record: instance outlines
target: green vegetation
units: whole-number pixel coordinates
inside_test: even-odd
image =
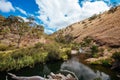
[[[98,51],[98,46],[94,45],[91,47],[91,52],[93,56],[95,54],[98,53],[99,49]]]
[[[84,41],[80,43],[80,46],[83,47],[87,47],[91,44],[92,40],[90,37],[87,37],[82,40]]]
[[[100,65],[108,67],[112,65],[112,59],[108,58],[110,59],[103,59],[92,62],[90,64],[96,65]]]
[[[22,40],[22,38],[27,38],[25,37],[34,38],[38,38],[38,40],[41,36],[42,34],[43,36],[44,31],[44,27],[40,25],[38,25],[33,21],[34,19],[29,17],[29,22],[26,22],[21,18],[17,16],[11,15],[6,18],[2,16],[0,16],[0,35],[3,35],[1,36],[3,41],[4,39],[7,40],[8,38],[9,42],[10,43],[6,45],[12,44],[12,42],[16,44],[14,45],[18,48],[19,48]],[[9,38],[9,35],[13,35],[13,39],[15,35],[16,37],[14,38],[16,39],[12,41],[10,40],[9,40],[8,36]]]
[[[41,63],[58,60],[66,60],[71,57],[71,49],[79,50],[80,46],[83,50],[87,50],[85,52],[89,51],[90,55],[90,57],[97,58],[101,55],[97,54],[101,51],[102,54],[105,51],[103,50],[99,50],[99,46],[95,43],[91,37],[87,37],[82,40],[84,41],[80,43],[80,44],[73,42],[74,38],[72,34],[65,34],[64,36],[62,29],[59,34],[56,35],[55,40],[54,38],[50,36],[48,37],[44,36],[44,28],[43,26],[35,24],[34,22],[34,18],[32,17],[28,17],[29,21],[30,22],[25,22],[22,18],[15,16],[12,15],[6,18],[0,16],[0,35],[2,35],[2,39],[5,40],[9,39],[7,37],[12,34],[16,36],[17,36],[16,41],[12,40],[14,41],[10,44],[3,44],[0,40],[0,71],[6,70],[19,69],[28,66],[32,67],[35,64],[40,62]],[[46,41],[47,42],[38,42],[38,43],[31,46],[24,46],[20,47],[21,42],[23,38],[33,39],[35,38],[38,40],[42,37],[40,36],[45,37]],[[112,59],[102,59],[104,60],[100,60],[90,63],[93,64],[100,64],[106,66],[112,65],[111,64]],[[120,61],[120,52],[117,52],[113,54],[112,58],[113,58]],[[89,21],[93,20],[98,17],[96,16],[98,15],[93,15],[93,16],[89,18]],[[85,22],[83,20],[82,24],[86,25]],[[73,29],[72,25],[69,29]],[[113,10],[109,12],[113,12],[115,10]],[[100,79],[96,79],[94,80],[98,80]],[[84,26],[86,27],[88,26]],[[66,30],[68,30],[67,28]],[[48,39],[50,40],[47,40]],[[14,44],[15,43],[17,44]]]
[[[112,57],[113,58],[116,60],[120,61],[120,52],[115,52]]]
[[[82,21],[82,24],[87,23],[84,21]]]
[[[4,44],[0,44],[0,51],[4,51],[8,49],[8,46]]]
[[[97,15],[95,14],[89,18],[89,21],[93,20],[97,18]]]
[[[58,60],[64,60],[68,59],[69,56],[67,52],[68,52],[72,49],[71,48],[70,44],[68,44],[67,43],[70,43],[72,41],[72,37],[71,35],[67,35],[58,37],[58,42],[56,42],[52,37],[48,36],[46,37],[45,33],[44,35],[44,27],[40,25],[35,24],[34,21],[34,17],[28,17],[29,21],[30,22],[23,22],[25,21],[21,18],[16,16],[11,15],[6,18],[2,16],[0,16],[0,36],[4,42],[4,40],[6,40],[5,43],[1,41],[0,42],[0,71],[6,70],[19,69],[28,66],[34,66],[35,62],[36,63],[42,62],[41,63]],[[38,43],[31,46],[20,46],[22,39],[37,39],[37,40],[41,38],[41,36],[45,38],[47,42],[48,39],[48,44],[46,43],[38,42]],[[9,37],[9,35],[13,35],[13,38]],[[66,43],[66,44],[62,44],[65,43]],[[17,37],[14,37],[15,36]],[[13,39],[15,40],[12,40]]]
[[[63,34],[61,33],[59,33],[55,39],[57,42],[65,44],[68,44],[72,42],[74,38],[73,38],[72,34],[61,35]]]
[[[94,54],[92,54],[93,59],[94,58],[98,58],[100,55],[96,53]]]
[[[117,4],[118,3],[114,2],[110,5],[112,6],[108,12],[108,14],[113,13],[117,10]]]
[[[103,59],[102,61],[101,59],[101,64],[104,66],[111,66],[111,61],[113,60],[109,59]]]
[[[41,49],[29,48],[24,48],[20,49],[11,51],[1,52],[0,55],[0,63],[1,61],[0,66],[0,70],[8,70],[15,69],[19,69],[26,66],[31,66],[38,62],[43,62],[43,59],[44,61],[48,53],[44,51],[39,50]]]
[[[59,49],[59,45],[57,43],[53,43],[55,44],[44,45],[44,50],[48,51],[48,54],[46,60],[48,61],[50,61],[53,60],[51,61],[58,60],[60,59],[60,53],[61,53]]]
[[[120,52],[115,52],[112,56],[112,57],[114,60],[112,65],[112,69],[120,69]]]
[[[117,10],[117,7],[111,7],[109,11],[108,10],[108,14],[113,13]]]
[[[31,67],[35,65],[33,64],[40,62],[42,63],[51,61],[60,60],[64,60],[68,59],[69,55],[68,55],[71,49],[72,48],[67,48],[69,47],[62,44],[61,45],[55,42],[53,43],[48,44],[38,43],[34,45],[36,46],[30,47],[22,48],[10,50],[7,50],[3,52],[2,50],[0,53],[0,71],[6,70],[19,69],[27,66],[31,66]],[[5,48],[6,50],[6,47]]]

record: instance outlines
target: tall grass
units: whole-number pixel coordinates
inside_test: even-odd
[[[12,52],[1,52],[0,55],[0,69],[1,71],[4,70],[18,69],[22,68],[26,66],[33,66],[35,63],[40,62],[44,62],[45,58],[46,58],[48,53],[44,51],[41,51],[39,48],[38,50],[34,48],[24,48],[22,49],[16,50]]]
[[[0,71],[7,70],[18,69],[28,66],[34,66],[34,64],[40,62],[42,63],[56,60],[66,59],[68,58],[66,52],[69,49],[62,47],[62,49],[59,47],[62,46],[56,43],[52,44],[42,44],[38,43],[33,47],[24,48],[8,51],[1,51],[0,54]]]

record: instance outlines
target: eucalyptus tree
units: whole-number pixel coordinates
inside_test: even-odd
[[[6,23],[8,26],[9,24],[11,28],[10,28],[14,34],[17,34],[19,36],[17,42],[17,48],[19,48],[22,37],[23,36],[24,36],[28,29],[28,25],[26,24],[22,18],[15,16],[11,15],[7,17],[9,18],[6,19]]]
[[[4,23],[5,17],[4,18],[1,14],[0,16],[0,27],[2,27],[3,23]]]
[[[27,22],[30,27],[29,34],[30,36],[34,36],[35,32],[35,23],[34,22],[35,18],[33,16],[29,16],[27,17],[28,21],[29,22]]]
[[[0,34],[4,36],[2,37],[5,38],[5,36],[9,31],[9,29],[5,26],[4,25],[5,19],[6,18],[0,15]]]
[[[26,32],[27,34],[29,30],[29,26],[23,21],[23,22],[18,24],[19,27],[17,29],[19,37],[18,39],[18,43],[17,47],[19,48],[21,41],[22,37],[25,36]]]
[[[35,17],[31,16],[30,15],[27,19],[30,21],[28,22],[30,27],[31,27],[31,29],[30,34],[35,37],[38,37],[39,38],[44,31],[44,27],[42,25],[38,25],[35,21]]]
[[[26,18],[29,20],[29,23],[33,23],[35,19],[33,16],[30,16]]]
[[[37,25],[37,29],[42,32],[44,32],[44,27],[41,25]]]
[[[36,28],[37,37],[40,37],[44,32],[44,27],[41,25],[37,25]]]

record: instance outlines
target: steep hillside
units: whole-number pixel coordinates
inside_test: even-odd
[[[74,23],[76,24],[73,24],[62,30],[60,30],[56,33],[54,34],[57,35],[62,34],[63,36],[67,34],[69,34],[73,36],[74,37],[74,41],[79,43],[80,42],[86,37],[88,36],[92,38],[94,39],[92,40],[94,40],[101,45],[106,45],[114,47],[119,47],[120,45],[120,6],[119,6],[115,8],[111,8],[109,11],[102,13],[104,14],[94,15],[91,17],[87,19],[80,22]]]
[[[21,18],[16,16],[11,15],[6,18],[2,16],[0,16],[0,47],[6,46],[13,47],[23,47],[32,46],[37,43],[39,42],[44,43],[45,43],[49,42],[48,35],[47,36],[44,32],[44,27],[40,25],[34,24],[35,25],[31,25],[34,23],[30,22],[23,22],[25,21]]]

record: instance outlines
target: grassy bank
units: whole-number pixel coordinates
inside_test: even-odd
[[[62,46],[56,43],[52,44],[45,44],[37,43],[35,46],[31,47],[17,49],[11,50],[1,51],[0,54],[0,71],[8,70],[7,71],[14,69],[18,69],[28,66],[32,67],[33,66],[35,65],[33,64],[40,62],[42,63],[51,61],[58,60],[67,59],[68,57],[66,53],[67,52],[71,49],[69,48],[67,48],[63,46],[62,48],[59,46]]]

